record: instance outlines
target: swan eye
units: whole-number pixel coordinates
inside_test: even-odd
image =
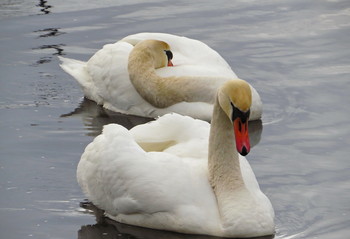
[[[166,55],[167,55],[168,60],[172,60],[173,56],[173,53],[169,50],[164,50]]]

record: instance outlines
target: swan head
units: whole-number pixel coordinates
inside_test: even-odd
[[[173,56],[172,52],[171,52],[169,44],[163,41],[157,40],[144,40],[136,45],[133,51],[147,52],[152,59],[153,59],[154,67],[155,69],[160,68],[167,66],[173,66],[172,60]]]
[[[250,87],[248,83],[243,80],[236,79],[228,81],[223,85],[219,91],[218,96],[219,103],[221,107],[228,117],[232,123],[235,137],[236,144],[236,148],[239,153],[244,156],[248,154],[250,150],[250,144],[248,130],[248,121],[250,113],[250,109],[252,102],[252,95]]]

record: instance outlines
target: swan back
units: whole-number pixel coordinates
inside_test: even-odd
[[[130,35],[119,41],[131,43],[134,47],[138,43],[147,39],[151,39],[163,41],[170,45],[173,56],[173,63],[175,67],[158,68],[156,73],[163,77],[174,76],[174,75],[181,76],[207,76],[218,77],[237,78],[236,74],[232,70],[228,63],[214,50],[204,43],[200,41],[181,36],[176,36],[163,33],[137,33],[139,34]]]

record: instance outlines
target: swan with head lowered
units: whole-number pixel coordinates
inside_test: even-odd
[[[76,79],[82,88],[85,96],[110,110],[127,114],[154,118],[172,112],[205,120],[210,120],[216,91],[224,82],[237,77],[225,60],[215,51],[202,42],[184,37],[161,33],[141,33],[131,35],[113,44],[108,44],[98,51],[86,62],[60,57],[62,62],[61,67]],[[259,96],[255,89],[251,86],[252,94],[251,120],[260,119],[262,111],[262,104]]]
[[[107,216],[119,222],[149,228],[193,234],[201,234],[225,237],[250,237],[274,234],[274,211],[269,200],[261,191],[254,174],[247,160],[242,155],[248,154],[250,150],[248,130],[251,102],[251,88],[245,81],[236,79],[224,83],[216,94],[211,124],[204,121],[176,114],[167,114],[152,122],[134,127],[129,131],[120,125],[112,124],[104,126],[103,133],[97,137],[86,148],[77,167],[77,179],[84,193],[96,206],[104,210]]]

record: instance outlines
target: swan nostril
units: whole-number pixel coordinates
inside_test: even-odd
[[[246,147],[244,145],[240,153],[242,156],[246,156],[248,153],[248,151]]]

